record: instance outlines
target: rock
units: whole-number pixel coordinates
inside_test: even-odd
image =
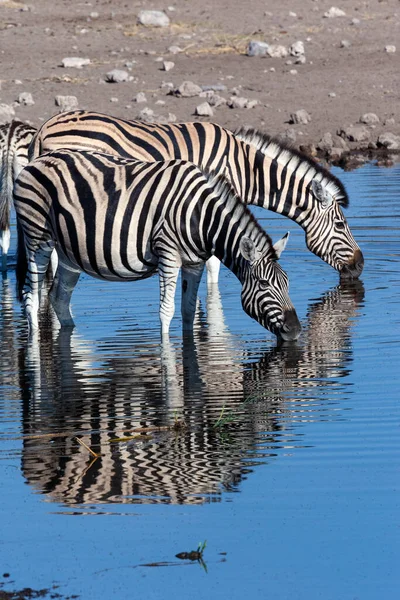
[[[205,98],[206,98],[210,106],[216,107],[227,104],[227,100],[223,97],[217,94],[214,91],[210,90],[208,91],[203,91],[200,95],[200,97]]]
[[[247,55],[251,57],[258,56],[265,56],[267,53],[268,48],[269,50],[269,44],[266,43],[261,41],[255,40],[253,40],[249,42],[249,43],[247,51]]]
[[[115,103],[119,102],[119,99],[116,97],[111,97],[110,100],[111,103]]]
[[[56,106],[60,107],[60,111],[58,112],[62,112],[74,110],[78,108],[78,102],[77,97],[73,96],[67,96],[57,95],[55,98],[55,102]]]
[[[267,55],[272,58],[284,58],[288,56],[288,51],[286,47],[282,45],[270,45],[267,51]]]
[[[14,118],[15,114],[15,111],[13,107],[9,105],[3,103],[1,104],[0,105],[0,124],[6,123],[10,121]]]
[[[355,26],[359,25],[361,21],[357,18],[353,18],[351,21],[351,25]]]
[[[154,121],[155,113],[152,108],[147,107],[143,109],[142,109],[137,117],[138,120],[146,122],[152,122]]]
[[[338,134],[339,135],[352,142],[362,142],[370,140],[370,133],[368,129],[364,126],[350,126],[345,129],[340,130]]]
[[[231,108],[236,109],[253,108],[258,104],[258,100],[250,100],[246,98],[237,96],[233,96],[227,101],[227,105]]]
[[[163,61],[163,70],[167,72],[173,69],[175,65],[175,63],[171,61]]]
[[[324,135],[318,143],[316,147],[320,150],[324,152],[330,152],[334,146],[333,138],[331,133],[328,132],[324,134]]]
[[[32,94],[27,92],[22,92],[24,93],[20,93],[18,97],[18,103],[27,106],[34,105],[35,103],[33,99]]]
[[[168,52],[169,52],[174,55],[182,52],[183,51],[179,46],[173,45],[168,48]]]
[[[141,25],[149,27],[166,27],[170,25],[170,20],[168,16],[162,11],[152,10],[141,10],[138,15],[138,21]]]
[[[380,120],[378,116],[374,113],[366,113],[360,117],[359,122],[368,125],[374,125],[380,122]]]
[[[311,117],[307,111],[303,109],[301,109],[290,115],[290,123],[297,124],[306,124],[311,121]]]
[[[340,43],[340,47],[343,48],[349,48],[351,46],[351,42],[347,40],[342,40]]]
[[[191,97],[198,96],[202,92],[202,88],[196,84],[190,81],[184,81],[175,91],[175,95],[179,96],[180,97]]]
[[[61,66],[65,68],[76,68],[80,69],[84,66],[88,65],[91,62],[89,58],[69,57],[65,57],[61,62]]]
[[[128,72],[124,70],[118,69],[113,69],[113,70],[107,73],[105,77],[105,81],[109,83],[119,83],[127,81],[129,81],[130,77]]]
[[[203,103],[197,106],[195,110],[195,113],[197,116],[212,117],[214,113],[212,108],[208,102],[203,102]]]
[[[328,95],[328,97],[334,98],[336,97],[336,93],[334,92],[329,92]]]
[[[292,69],[288,72],[292,75],[295,75],[299,72],[295,69]]]
[[[385,147],[392,150],[399,150],[400,148],[400,136],[394,134],[390,132],[387,132],[382,134],[378,137],[377,144],[377,145],[381,147]]]
[[[389,45],[385,46],[385,52],[388,53],[395,53],[396,51],[396,46],[392,45]]]
[[[392,117],[388,117],[390,118],[385,119],[384,124],[386,126],[390,126],[395,125],[395,119]]]
[[[303,42],[302,41],[298,41],[296,42],[290,46],[289,51],[290,55],[295,57],[299,57],[303,55],[304,55],[305,51]]]
[[[295,144],[297,137],[296,131],[292,128],[288,128],[282,133],[277,136],[278,140],[285,144],[291,145]]]
[[[305,55],[300,55],[302,56],[297,57],[295,61],[295,64],[304,64],[306,63],[306,59]]]
[[[332,18],[346,16],[346,15],[345,11],[344,11],[339,8],[335,7],[331,7],[328,11],[324,13],[323,17],[328,18]]]
[[[147,102],[147,100],[146,96],[144,92],[140,92],[135,96],[134,101],[137,103],[143,103]]]

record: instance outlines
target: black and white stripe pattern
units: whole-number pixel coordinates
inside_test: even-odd
[[[206,260],[213,254],[233,271],[242,284],[242,304],[245,311],[262,325],[284,339],[296,339],[300,332],[300,325],[289,297],[287,276],[276,261],[285,244],[281,242],[274,248],[270,239],[224,178],[213,174],[206,175],[194,164],[184,161],[146,163],[98,153],[68,150],[59,150],[42,156],[29,164],[18,177],[14,190],[14,199],[19,226],[23,231],[28,262],[28,271],[22,296],[31,330],[38,328],[39,291],[54,246],[59,256],[59,264],[51,293],[52,304],[62,325],[73,326],[69,305],[72,292],[82,271],[96,277],[115,281],[144,279],[160,271],[160,316],[163,335],[167,333],[174,311],[174,297],[178,273],[182,268],[182,313],[184,329],[192,329],[198,287]],[[25,278],[19,268],[19,281]]]
[[[10,244],[10,215],[12,200],[12,190],[14,182],[18,174],[28,162],[28,148],[36,129],[27,124],[17,120],[13,120],[12,122],[0,125],[0,248],[2,252],[2,269],[6,270],[7,256]]]
[[[307,247],[315,254],[340,272],[342,278],[359,277],[363,267],[363,256],[353,237],[342,211],[348,204],[348,197],[343,185],[338,179],[312,159],[257,131],[241,129],[234,134],[218,125],[207,123],[163,124],[149,124],[136,121],[127,121],[98,113],[86,111],[74,111],[54,116],[41,127],[34,139],[30,152],[33,158],[45,152],[61,148],[92,150],[149,161],[158,161],[178,158],[190,161],[204,170],[212,170],[225,175],[229,178],[236,192],[245,203],[258,205],[286,216],[299,224],[305,230]]]

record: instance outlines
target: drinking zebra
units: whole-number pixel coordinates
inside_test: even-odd
[[[235,133],[211,123],[153,124],[123,120],[95,112],[81,110],[56,115],[43,124],[35,136],[30,149],[30,157],[36,157],[45,152],[62,148],[93,150],[148,161],[179,159],[191,161],[203,170],[214,170],[228,177],[237,193],[244,202],[260,206],[286,216],[300,225],[305,231],[307,248],[341,273],[341,279],[357,278],[362,272],[364,260],[362,253],[354,239],[341,208],[348,207],[349,200],[343,184],[333,175],[309,157],[294,150],[258,131],[241,129]],[[218,281],[219,263],[207,265],[210,281]]]
[[[38,328],[39,292],[53,249],[57,248],[59,263],[50,296],[51,302],[62,326],[73,326],[70,305],[71,294],[82,271],[99,278],[117,281],[142,279],[153,275],[158,268],[160,279],[160,315],[162,334],[167,334],[174,311],[174,298],[178,272],[182,268],[182,306],[183,328],[190,330],[193,325],[197,292],[205,261],[213,254],[233,271],[242,284],[242,306],[249,315],[276,335],[286,340],[297,339],[300,333],[300,324],[288,294],[288,278],[276,260],[286,244],[286,236],[275,245],[240,200],[224,177],[213,174],[206,175],[194,164],[181,160],[148,163],[87,151],[59,150],[42,156],[27,165],[18,177],[14,187],[14,199],[19,231],[19,261],[17,275],[29,325],[32,331]],[[23,265],[22,243],[26,249],[27,265]]]
[[[9,123],[0,125],[0,248],[2,252],[2,270],[5,271],[7,266],[7,259],[10,243],[10,215],[13,184],[18,174],[28,162],[28,148],[36,129],[25,123],[17,120],[14,120]]]

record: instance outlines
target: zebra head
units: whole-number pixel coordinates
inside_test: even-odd
[[[289,234],[287,234],[273,246],[275,251],[272,255],[270,247],[262,253],[258,250],[253,240],[244,236],[240,239],[240,250],[247,263],[247,268],[244,276],[241,296],[242,306],[245,312],[263,326],[284,341],[296,340],[299,336],[301,331],[301,326],[289,295],[288,277],[277,261],[286,244]]]
[[[339,204],[347,202],[346,197],[344,202],[340,202],[344,190],[336,200],[329,185],[325,185],[319,181],[312,179],[310,193],[312,197],[311,201],[314,207],[312,221],[303,224],[306,234],[306,242],[308,249],[339,271],[341,279],[351,279],[358,278],[363,269],[364,261],[363,254],[355,241]]]

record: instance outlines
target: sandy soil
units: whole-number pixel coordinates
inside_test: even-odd
[[[338,0],[337,6],[346,12],[345,16],[327,19],[322,15],[332,7],[332,0],[281,0],[277,2],[262,0],[203,0],[177,0],[169,6],[151,2],[128,2],[124,0],[103,0],[88,2],[39,0],[26,5],[7,0],[0,0],[0,103],[14,104],[16,117],[37,126],[60,109],[55,105],[55,95],[72,95],[77,97],[80,108],[101,110],[125,118],[135,118],[146,105],[162,117],[173,113],[178,121],[211,120],[232,129],[242,125],[252,126],[274,135],[283,134],[289,129],[289,136],[298,147],[316,146],[323,135],[330,131],[336,147],[344,146],[336,131],[356,124],[364,113],[374,112],[379,118],[379,124],[367,126],[368,134],[366,141],[348,143],[349,148],[375,146],[379,135],[388,131],[400,136],[399,99],[400,5],[398,0]],[[169,95],[162,82],[171,82],[176,88],[186,79],[201,85],[224,85],[227,89],[218,93],[228,100],[234,93],[259,102],[254,108],[231,109],[227,105],[216,108],[212,117],[195,117],[195,108],[205,100],[198,97],[180,98]],[[245,54],[249,41],[254,39],[288,47],[298,40],[304,41],[306,64],[286,64],[295,58],[250,57]],[[164,9],[172,22],[167,28],[147,28],[137,24],[137,14],[142,9]],[[105,83],[105,74],[115,68],[126,69],[134,80],[122,83]],[[60,67],[63,58],[72,56],[89,58],[91,63],[81,69]],[[290,114],[305,108],[312,120],[306,124],[290,124]],[[31,92],[35,104],[28,107],[17,103],[20,92]],[[146,93],[147,104],[137,104],[133,98],[141,91]],[[164,72],[160,58],[176,63],[172,70]],[[184,51],[174,55],[168,50],[174,44]],[[398,45],[397,52],[387,53],[385,46]],[[343,39],[351,43],[349,47],[340,47]],[[127,70],[126,63],[134,63]]]

